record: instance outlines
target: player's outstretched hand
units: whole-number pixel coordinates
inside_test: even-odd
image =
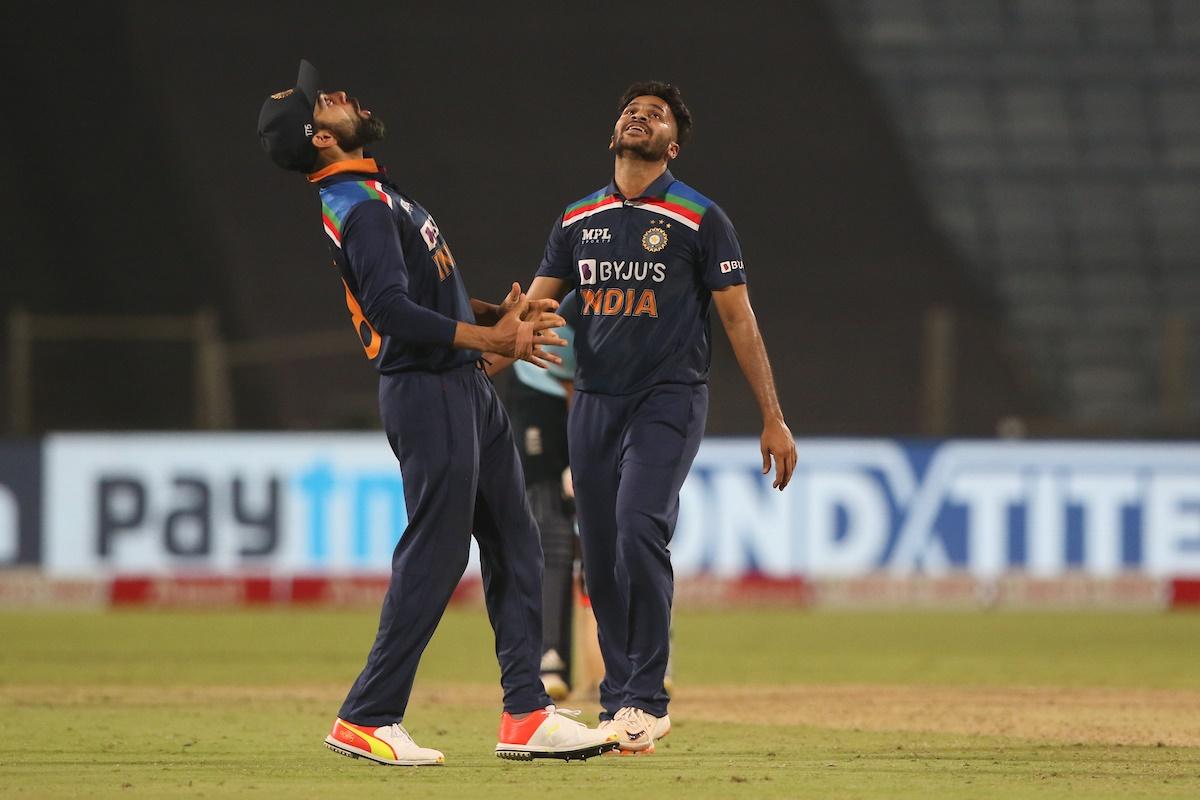
[[[549,345],[566,346],[566,341],[557,335],[553,329],[565,325],[565,320],[553,312],[552,308],[547,308],[542,300],[531,302],[520,290],[519,284],[515,284],[506,301],[508,309],[492,329],[493,345],[490,349],[499,354],[527,361],[543,368],[549,363],[562,364],[561,357],[542,349]]]
[[[497,316],[502,317],[517,306],[523,296],[519,282],[514,282],[509,293],[499,305],[497,311]],[[556,311],[559,306],[558,301],[550,297],[537,300],[529,301],[527,312]]]
[[[760,444],[763,461],[762,473],[766,475],[770,472],[772,456],[775,463],[775,478],[771,488],[783,490],[790,481],[797,462],[797,454],[794,439],[787,425],[781,420],[772,420],[764,425]]]

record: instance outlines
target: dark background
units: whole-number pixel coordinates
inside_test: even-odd
[[[216,308],[222,336],[231,341],[344,330],[345,351],[233,371],[233,427],[245,429],[362,427],[375,424],[375,376],[360,355],[326,251],[314,193],[301,176],[277,170],[258,147],[254,123],[265,95],[292,86],[299,57],[315,62],[328,89],[346,88],[388,123],[389,135],[376,151],[398,183],[430,209],[451,242],[472,295],[497,300],[511,281],[531,279],[552,220],[565,204],[607,183],[612,168],[607,143],[621,90],[636,79],[664,79],[681,85],[697,126],[673,172],[726,208],[742,238],[752,295],[789,423],[796,434],[920,434],[921,334],[925,311],[938,304],[956,310],[956,403],[949,433],[990,435],[1003,415],[1036,412],[1039,402],[999,346],[996,305],[968,275],[932,225],[881,103],[819,3],[527,3],[482,7],[470,3],[404,4],[110,2],[17,13],[8,23],[3,59],[9,93],[3,224],[6,263],[0,314],[17,307],[45,314],[174,314]],[[193,425],[193,355],[186,345],[82,340],[35,346],[33,428],[185,428]],[[710,433],[756,433],[759,417],[722,332],[716,334]]]

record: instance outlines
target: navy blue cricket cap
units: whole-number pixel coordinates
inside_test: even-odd
[[[319,80],[316,68],[306,60],[301,60],[294,88],[272,94],[264,102],[259,115],[258,132],[262,147],[277,165],[285,169],[307,173],[311,172],[319,151],[310,143],[315,131],[313,111],[317,99]]]

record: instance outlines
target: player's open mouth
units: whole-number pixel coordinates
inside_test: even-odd
[[[639,124],[635,123],[626,127],[624,131],[626,133],[638,133],[647,134],[648,132],[644,127]]]

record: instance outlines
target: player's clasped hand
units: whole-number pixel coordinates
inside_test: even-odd
[[[499,305],[497,317],[502,317],[514,308],[525,297],[518,282],[514,282],[509,293]],[[558,301],[552,298],[541,299],[529,301],[523,320],[527,319],[530,313],[546,311],[556,311],[559,306]]]
[[[531,301],[521,292],[519,284],[514,283],[512,289],[500,306],[501,317],[492,330],[495,341],[493,350],[499,354],[527,361],[543,368],[549,363],[562,364],[561,357],[545,350],[546,345],[563,346],[568,344],[552,330],[565,325],[565,320],[553,312],[559,306],[553,298]]]
[[[760,443],[763,460],[762,474],[770,473],[772,456],[775,462],[775,478],[771,488],[783,490],[790,481],[797,462],[797,454],[794,439],[788,427],[782,420],[768,422],[764,427]]]

